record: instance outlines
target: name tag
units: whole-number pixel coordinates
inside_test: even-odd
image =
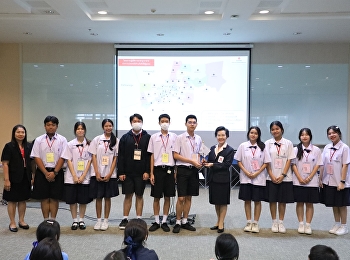
[[[218,158],[218,162],[221,163],[223,162],[224,158],[223,156],[219,156]]]
[[[46,162],[49,163],[54,163],[55,162],[54,159],[54,153],[53,152],[49,152],[47,153],[46,154]]]
[[[169,154],[167,153],[163,153],[162,156],[162,163],[168,163],[169,161]]]
[[[329,162],[326,166],[326,170],[327,174],[328,174],[332,175],[334,171],[334,168],[332,164],[330,163]]]
[[[251,163],[251,165],[254,171],[256,171],[260,169],[259,163],[257,159],[253,159]]]
[[[274,168],[277,169],[282,169],[283,160],[280,158],[276,158],[274,162]]]
[[[310,163],[305,162],[305,163],[302,164],[302,170],[304,174],[310,174],[311,172],[311,167]]]
[[[141,150],[139,149],[135,149],[134,152],[134,160],[141,160]]]
[[[78,160],[77,163],[77,171],[82,171],[80,172],[84,171],[85,167],[85,161],[81,160]]]
[[[102,156],[101,166],[102,165],[103,166],[107,166],[109,163],[109,157],[107,156]]]

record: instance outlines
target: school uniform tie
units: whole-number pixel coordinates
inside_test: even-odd
[[[310,153],[312,151],[309,149],[304,149],[305,152]]]

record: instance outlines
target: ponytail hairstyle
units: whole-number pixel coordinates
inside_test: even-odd
[[[144,245],[145,241],[146,240],[148,236],[148,232],[147,225],[145,221],[141,219],[131,219],[128,223],[125,228],[124,235],[124,240],[123,244],[127,246],[123,250],[128,258],[132,260],[136,260],[136,253],[137,249]]]
[[[112,130],[110,140],[109,148],[112,152],[114,146],[116,145],[116,137],[113,132]],[[114,126],[114,124],[112,120],[110,119],[104,119],[102,122],[102,129],[106,123],[109,122],[113,125],[111,126]]]
[[[87,139],[85,135],[86,135],[86,126],[84,122],[81,122],[79,121],[75,123],[74,128],[74,135],[76,135],[76,132],[79,126],[83,126],[81,127],[83,128],[85,132],[84,135],[87,145],[90,145],[91,140]]]
[[[295,156],[299,159],[297,160],[301,160],[303,156],[303,152],[304,152],[302,148],[301,136],[303,132],[306,132],[310,137],[310,143],[312,139],[312,134],[310,129],[308,128],[302,128],[299,132],[299,138],[300,142],[297,146],[297,156]]]
[[[257,144],[258,146],[261,150],[262,152],[265,148],[265,144],[261,141],[261,131],[259,127],[257,126],[251,126],[248,131],[247,134],[247,138],[249,141],[249,134],[252,129],[255,129],[258,133]]]

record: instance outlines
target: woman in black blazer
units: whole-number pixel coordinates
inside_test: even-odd
[[[10,220],[9,231],[14,232],[18,231],[15,220],[16,207],[18,207],[19,220],[18,224],[20,228],[29,229],[29,225],[24,220],[26,208],[26,200],[30,199],[31,187],[31,181],[32,177],[31,172],[31,161],[30,157],[31,149],[31,145],[27,141],[27,135],[26,128],[22,125],[16,125],[13,129],[11,142],[6,144],[2,152],[1,160],[3,165],[4,181],[3,199],[8,202],[8,213]]]
[[[224,232],[224,220],[226,215],[227,209],[227,205],[230,204],[230,167],[232,163],[234,155],[234,149],[227,144],[226,141],[229,136],[229,131],[225,127],[221,126],[215,130],[215,135],[219,144],[211,147],[207,162],[204,163],[205,167],[209,167],[209,200],[210,204],[214,204],[217,216],[217,224],[209,229],[213,230],[217,230],[218,234]]]

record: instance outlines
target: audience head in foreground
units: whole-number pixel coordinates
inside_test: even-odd
[[[237,260],[239,257],[239,247],[237,241],[233,235],[227,233],[223,233],[217,237],[215,245],[215,254],[217,259],[220,260]]]
[[[339,260],[339,258],[336,252],[330,247],[323,245],[315,245],[310,249],[310,253],[308,257],[309,259],[310,260]]]
[[[37,246],[33,248],[29,258],[31,260],[63,260],[62,252],[60,246],[58,242],[55,238],[50,237],[46,237],[39,242]]]

